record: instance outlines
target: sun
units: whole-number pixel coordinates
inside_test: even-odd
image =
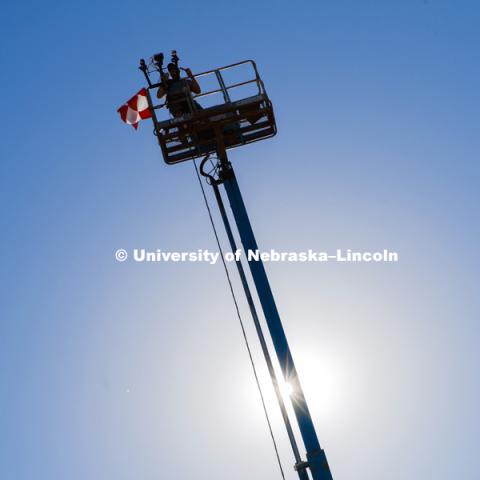
[[[290,400],[294,393],[294,389],[291,383],[281,380],[280,383],[280,390],[284,400],[284,402],[289,403],[286,401]]]

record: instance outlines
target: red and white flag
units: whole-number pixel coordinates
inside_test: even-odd
[[[148,105],[147,96],[147,92],[145,88],[143,88],[135,95],[117,110],[121,118],[125,123],[133,125],[133,126],[137,130],[139,121],[152,117],[152,115]]]

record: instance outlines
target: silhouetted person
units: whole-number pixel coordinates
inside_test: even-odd
[[[170,63],[166,66],[171,77],[165,80],[166,86],[162,85],[157,89],[157,98],[161,98],[166,95],[166,103],[169,110],[175,118],[187,113],[192,113],[192,103],[197,109],[201,110],[202,108],[191,96],[190,92],[197,94],[201,93],[201,88],[188,67],[185,71],[188,77],[186,78],[181,78],[179,69],[174,63]]]

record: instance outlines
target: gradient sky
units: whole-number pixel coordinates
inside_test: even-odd
[[[230,153],[261,249],[389,249],[399,251],[399,264],[268,264],[267,269],[318,432],[336,480],[477,480],[479,469],[480,402],[478,300],[479,236],[479,2],[422,0],[393,1],[221,2],[45,2],[5,3],[1,33],[2,91],[0,201],[2,242],[0,348],[0,479],[29,480],[279,479],[279,472],[221,265],[116,263],[116,248],[215,249],[214,239],[192,165],[165,166],[148,122],[136,131],[121,122],[115,110],[144,84],[137,59],[176,47],[184,65],[198,72],[248,58],[256,60],[275,108],[279,133],[275,138]],[[275,404],[270,407],[288,480],[296,478],[286,437]],[[267,395],[271,394],[249,317],[245,317]]]

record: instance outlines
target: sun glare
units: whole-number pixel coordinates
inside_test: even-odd
[[[280,389],[285,402],[290,399],[294,392],[293,386],[289,383],[281,380]]]
[[[331,418],[340,414],[345,402],[346,388],[346,383],[344,367],[335,355],[330,355],[326,352],[299,351],[297,356],[298,360],[299,372],[300,377],[310,408],[318,415]]]

